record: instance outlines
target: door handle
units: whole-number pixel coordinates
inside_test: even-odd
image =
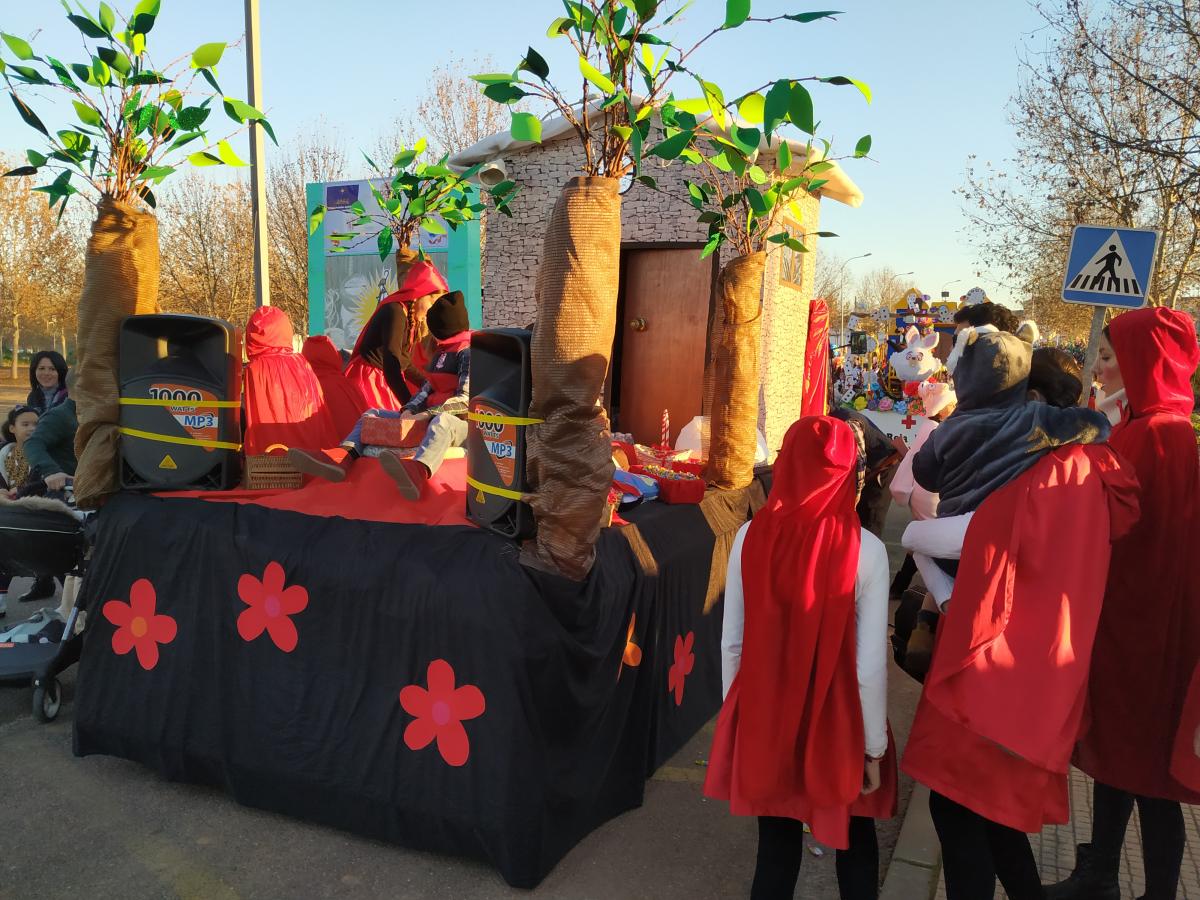
[[[630,321],[629,326],[634,332],[643,332],[647,330],[647,321],[643,318],[639,317]]]

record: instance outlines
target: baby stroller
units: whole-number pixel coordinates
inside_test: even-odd
[[[85,516],[61,501],[47,498],[31,497],[0,504],[0,568],[14,576],[35,577],[53,577],[67,574],[82,578],[88,546],[85,530]],[[75,597],[60,636],[55,640],[46,640],[47,631],[43,630],[41,641],[25,643],[12,640],[0,642],[0,683],[31,683],[33,688],[33,715],[40,722],[53,721],[60,709],[63,695],[57,675],[79,660],[83,634],[75,634],[81,591],[75,590]]]

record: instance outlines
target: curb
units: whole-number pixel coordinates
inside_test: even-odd
[[[931,900],[936,892],[941,867],[940,858],[940,845],[928,810],[929,790],[924,785],[916,784],[910,797],[898,839],[885,876],[878,900]]]

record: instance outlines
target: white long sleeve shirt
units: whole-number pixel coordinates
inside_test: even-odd
[[[863,718],[866,754],[880,758],[887,750],[887,639],[889,568],[886,550],[880,539],[863,528],[856,580],[856,661]],[[744,598],[741,562],[744,539],[749,527],[747,522],[736,535],[728,566],[721,647],[723,694],[727,694],[740,667],[744,629]]]
[[[913,472],[913,462],[916,454],[928,439],[939,423],[935,421],[925,421],[920,427],[908,452],[900,462],[890,485],[890,492],[895,502],[908,507],[916,520],[923,520],[936,518],[939,497],[916,484]]]

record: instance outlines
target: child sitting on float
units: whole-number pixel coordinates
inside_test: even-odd
[[[370,418],[428,421],[426,434],[412,459],[403,458],[392,450],[384,450],[379,457],[381,465],[407,500],[419,500],[425,484],[439,468],[448,450],[465,444],[468,432],[466,417],[469,394],[469,376],[471,332],[463,293],[456,291],[441,296],[430,308],[425,319],[430,333],[414,348],[413,359],[424,375],[424,385],[400,410],[369,409],[341,444],[347,455],[341,463],[335,463],[323,454],[293,448],[288,454],[296,468],[307,474],[334,482],[344,481],[350,465],[363,454],[365,447],[362,434],[365,421]]]

